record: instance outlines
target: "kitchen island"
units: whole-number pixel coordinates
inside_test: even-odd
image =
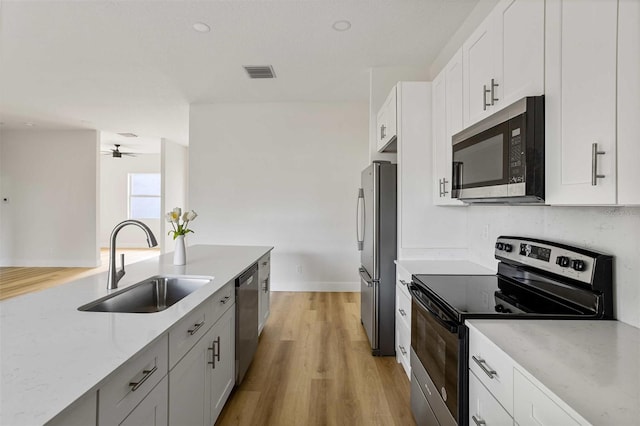
[[[86,394],[95,391],[120,367],[141,351],[165,336],[171,327],[208,300],[211,296],[270,251],[273,247],[259,246],[213,246],[201,245],[188,248],[187,266],[173,266],[172,253],[129,265],[118,286],[120,290],[155,275],[182,275],[212,277],[213,281],[192,293],[164,311],[146,314],[130,313],[82,312],[77,308],[109,294],[106,287],[106,273],[100,273],[54,288],[0,302],[0,369],[1,373],[0,404],[0,424],[16,426],[45,424]]]

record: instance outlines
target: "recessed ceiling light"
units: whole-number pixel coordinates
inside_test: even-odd
[[[36,125],[32,122],[25,122],[24,124],[29,127],[32,127]]]
[[[198,22],[193,24],[193,29],[196,31],[204,33],[208,32],[211,30],[210,26],[206,24],[201,22]]]
[[[349,21],[345,20],[338,20],[332,24],[332,28],[337,31],[341,31],[340,32],[349,30],[351,28],[351,24]]]

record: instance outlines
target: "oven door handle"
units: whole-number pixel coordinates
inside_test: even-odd
[[[419,306],[431,314],[431,315],[437,322],[451,333],[456,335],[458,332],[458,325],[449,321],[446,321],[439,316],[439,315],[426,305],[420,300],[420,291],[415,286],[411,285],[409,289],[414,299]]]

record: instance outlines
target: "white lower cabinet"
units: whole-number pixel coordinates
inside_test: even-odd
[[[46,423],[46,426],[87,426],[96,425],[97,401],[97,392],[92,392],[82,397],[77,401],[58,415],[52,420]]]
[[[500,426],[513,425],[513,419],[486,388],[473,372],[469,371],[469,419],[468,424],[471,426],[475,425]]]
[[[168,382],[166,375],[160,382],[118,426],[167,426],[168,416],[167,410]]]
[[[396,279],[396,310],[395,319],[396,325],[395,329],[396,337],[395,347],[396,353],[396,361],[402,365],[409,380],[411,380],[410,352],[411,342],[411,297],[408,291],[407,285],[411,282],[411,274],[399,266],[397,266]]]
[[[581,424],[572,417],[557,404],[539,388],[530,381],[520,372],[516,369],[514,373],[514,420],[521,426],[577,426]]]
[[[230,393],[235,381],[234,369],[235,359],[235,306],[231,305],[224,314],[172,370],[169,374],[170,387],[169,392],[169,425],[194,426],[213,425]]]
[[[113,425],[119,425],[136,410],[143,400],[162,380],[166,376],[168,369],[168,337],[165,335],[119,368],[99,390],[98,424],[102,426]],[[165,397],[164,404],[164,409],[166,412],[167,401]]]
[[[270,313],[270,253],[266,253],[258,262],[259,290],[259,307],[258,305],[259,310],[258,333],[261,333],[268,318]]]

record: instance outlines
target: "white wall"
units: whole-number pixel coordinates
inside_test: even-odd
[[[188,183],[188,148],[179,144],[163,139],[162,144],[161,164],[162,172],[163,213],[167,212],[176,207],[180,207],[184,210],[189,210],[187,197]],[[166,233],[172,228],[165,220],[162,220],[160,226],[160,235],[158,240],[160,244],[163,253],[174,251],[175,244],[173,238]]]
[[[115,158],[108,156],[101,156],[100,185],[100,247],[110,247],[110,232],[118,223],[129,218],[128,211],[128,173],[161,173],[160,154],[139,154],[135,157],[124,156],[120,158]],[[136,226],[127,226],[118,232],[117,246],[125,248],[148,248],[144,232]],[[141,221],[148,225],[158,240],[161,232],[160,219],[144,219]]]
[[[37,130],[2,130],[0,141],[0,171],[1,179],[0,198],[9,197],[9,203],[0,203],[2,211],[0,226],[0,266],[67,266],[90,267],[99,265],[99,255],[97,235],[98,213],[97,175],[98,171],[98,132],[90,130],[55,131]]]
[[[428,73],[423,69],[411,67],[381,67],[370,69],[370,85],[369,108],[369,158],[370,162],[377,160],[383,160],[397,163],[397,157],[395,153],[377,153],[377,114],[393,87],[400,81],[427,81]]]
[[[640,328],[640,207],[579,207],[519,206],[472,206],[467,208],[469,232],[469,249],[474,260],[488,266],[495,265],[493,246],[498,235],[518,235],[534,237],[588,248],[615,256],[614,273],[615,306],[617,319]],[[483,238],[482,234],[486,225],[490,225],[488,239]]]
[[[359,253],[356,248],[354,227],[357,190],[360,184],[360,172],[368,165],[368,140],[369,108],[367,103],[263,103],[246,104],[192,105],[190,113],[189,177],[189,206],[200,214],[193,226],[195,233],[187,238],[188,244],[205,243],[261,245],[275,246],[272,256],[272,290],[358,291],[359,287],[358,273]]]

